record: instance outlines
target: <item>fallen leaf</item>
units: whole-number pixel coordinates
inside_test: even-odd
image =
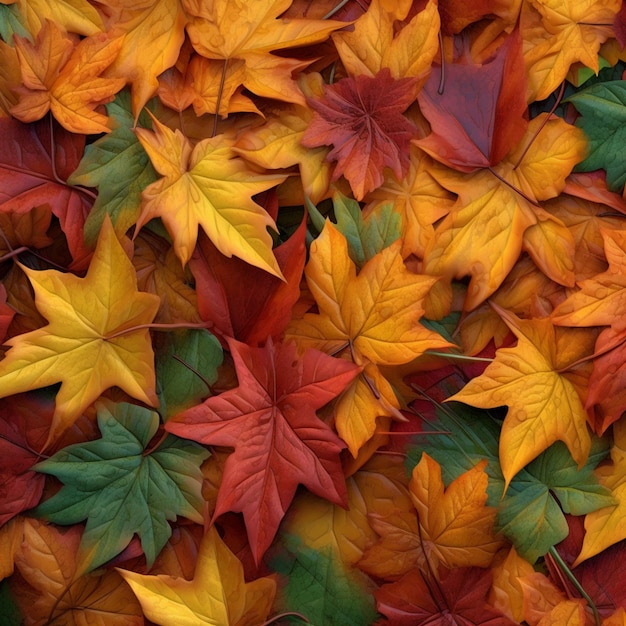
[[[22,266],[34,289],[37,308],[48,321],[47,325],[37,330],[13,337],[6,342],[11,348],[0,362],[0,398],[61,382],[46,447],[58,438],[105,389],[117,385],[134,397],[150,405],[156,405],[153,358],[149,331],[143,327],[133,331],[134,326],[151,322],[159,306],[159,299],[156,295],[137,292],[135,271],[107,219],[104,223],[87,275],[83,278],[56,270],[34,271]]]
[[[272,253],[272,239],[266,227],[275,228],[275,223],[263,208],[253,201],[251,196],[271,188],[284,180],[285,176],[273,174],[257,174],[232,152],[233,141],[222,136],[201,140],[193,149],[191,143],[179,130],[173,131],[153,117],[154,132],[139,128],[135,130],[141,144],[148,154],[153,165],[163,177],[144,189],[142,209],[137,221],[136,232],[153,218],[160,216],[173,239],[174,250],[184,266],[191,257],[196,244],[198,227],[201,226],[222,254],[229,257],[234,255],[277,276],[283,277]]]
[[[239,387],[209,398],[202,404],[184,411],[170,419],[165,426],[167,431],[205,444],[234,447],[234,451],[227,460],[214,514],[214,518],[228,511],[243,513],[253,554],[258,564],[271,542],[299,484],[304,485],[315,494],[338,504],[345,503],[345,485],[339,457],[343,444],[330,428],[316,416],[315,411],[338,395],[360,371],[353,364],[330,357],[316,350],[309,350],[297,359],[295,344],[275,344],[269,338],[264,348],[253,348],[231,339],[227,342],[236,366]]]
[[[194,579],[189,581],[179,577],[160,574],[155,576],[142,575],[118,568],[120,574],[133,590],[140,602],[146,617],[161,626],[191,626],[199,624],[218,624],[222,626],[254,626],[264,621],[271,609],[276,589],[276,582],[270,577],[258,578],[251,582],[245,582],[241,563],[220,538],[215,527],[211,527],[203,539],[197,561]]]
[[[363,76],[345,78],[326,87],[322,99],[308,98],[307,102],[314,112],[313,117],[301,139],[301,144],[310,149],[332,144],[333,148],[326,156],[327,161],[337,161],[332,180],[337,180],[342,174],[348,180],[357,200],[361,200],[367,192],[374,190],[383,183],[383,167],[390,167],[399,181],[409,168],[409,151],[410,141],[416,132],[414,125],[402,114],[414,100],[415,79],[394,79],[388,69],[384,68],[373,77]]]

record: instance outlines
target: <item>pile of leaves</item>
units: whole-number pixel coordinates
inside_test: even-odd
[[[626,625],[626,340],[626,154],[623,149],[626,125],[626,10],[619,0],[140,0],[0,0],[0,579],[1,625],[258,625],[271,623],[334,626],[443,624]]]

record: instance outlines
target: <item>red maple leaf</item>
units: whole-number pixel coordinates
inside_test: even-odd
[[[231,337],[250,345],[264,343],[268,336],[276,337],[284,330],[291,317],[291,311],[300,294],[300,283],[306,255],[305,241],[306,225],[305,221],[286,242],[274,249],[275,257],[286,281],[251,265],[233,256],[229,258],[222,254],[204,233],[200,233],[197,246],[189,265],[195,278],[199,313],[203,320],[213,322],[212,332],[222,338]]]
[[[339,453],[345,446],[332,429],[317,417],[316,410],[335,398],[361,370],[353,364],[312,349],[297,357],[295,343],[274,344],[270,338],[263,348],[257,349],[229,338],[228,343],[238,376],[239,387],[209,398],[202,404],[182,412],[168,421],[165,426],[167,431],[206,444],[231,447],[235,449],[226,462],[223,479],[218,494],[214,518],[228,511],[243,513],[252,550],[257,564],[271,543],[300,483],[317,495],[339,505],[345,505],[346,491]]]
[[[432,626],[447,626],[454,623],[460,626],[470,626],[480,624],[484,626],[513,626],[517,624],[488,604],[486,598],[491,586],[492,578],[491,570],[474,567],[448,570],[440,567],[438,581],[416,569],[409,571],[398,581],[384,585],[374,593],[377,601],[377,610],[387,617],[387,621],[380,621],[381,626],[413,626],[417,624],[428,624]]]
[[[307,98],[307,102],[314,111],[313,119],[303,135],[301,142],[305,147],[334,146],[327,156],[328,161],[337,161],[333,176],[335,181],[343,174],[350,184],[356,199],[361,200],[366,193],[379,187],[383,182],[383,167],[391,168],[397,179],[401,180],[408,170],[410,162],[410,141],[417,131],[414,125],[402,114],[415,99],[416,78],[393,79],[388,68],[384,68],[373,77],[363,75],[346,78],[325,87],[325,95],[320,99]]]
[[[514,29],[490,60],[482,64],[467,62],[449,63],[445,65],[445,80],[442,91],[440,66],[434,66],[428,81],[418,96],[419,107],[431,125],[432,131],[430,136],[415,142],[436,159],[455,169],[465,172],[497,165],[519,141],[526,130],[525,68],[522,53],[522,42],[519,29]],[[463,62],[468,53],[465,48],[469,45],[462,36],[456,38],[461,45]]]
[[[69,133],[48,118],[29,124],[23,124],[12,118],[0,118],[0,135],[2,142],[0,149],[0,212],[27,212],[38,206],[48,204],[59,220],[66,237],[73,260],[72,269],[84,269],[87,265],[92,251],[85,246],[83,237],[84,223],[93,201],[91,197],[65,183],[68,176],[77,168],[84,151],[85,136]]]

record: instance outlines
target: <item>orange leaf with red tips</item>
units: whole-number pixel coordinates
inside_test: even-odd
[[[337,162],[333,176],[336,181],[342,174],[349,181],[356,199],[361,200],[366,193],[375,189],[383,183],[383,167],[390,167],[398,180],[408,171],[410,141],[417,131],[414,125],[402,114],[413,101],[416,79],[410,78],[395,80],[388,69],[384,68],[373,77],[361,76],[346,78],[326,87],[324,96],[319,99],[310,98],[306,100],[314,112],[313,118],[301,139],[302,145],[313,148],[325,145],[334,145],[325,159]]]

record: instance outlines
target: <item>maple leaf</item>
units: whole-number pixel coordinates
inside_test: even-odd
[[[388,68],[394,78],[413,77],[423,80],[429,69],[438,49],[438,35],[440,20],[436,1],[430,0],[406,23],[411,6],[410,2],[392,3],[381,0],[372,0],[366,12],[354,23],[354,30],[334,33],[332,38],[344,66],[351,76],[373,76],[384,68]],[[397,24],[404,21],[398,33]]]
[[[522,42],[519,29],[515,29],[498,49],[492,58],[478,65],[463,62],[445,63],[445,89],[440,93],[441,76],[444,70],[439,66],[434,67],[428,80],[418,96],[419,107],[432,126],[431,135],[414,143],[438,160],[453,168],[466,172],[498,164],[524,135],[527,126],[526,115],[527,106],[523,81],[525,77],[522,54]]]
[[[451,569],[439,568],[439,582],[416,568],[411,570],[396,582],[385,584],[374,592],[377,602],[377,610],[388,618],[388,626],[411,626],[422,623],[437,626],[445,626],[450,623],[461,624],[478,624],[490,626],[512,626],[516,623],[488,603],[487,598],[492,578],[491,572],[477,567]]]
[[[137,120],[143,107],[152,95],[156,92],[158,85],[157,77],[175,64],[184,40],[184,27],[187,19],[178,0],[167,0],[135,2],[131,6],[119,0],[106,0],[102,3],[113,10],[108,18],[109,30],[114,36],[118,34],[123,35],[123,43],[114,61],[106,70],[106,77],[124,80],[132,85],[132,116]],[[150,50],[158,50],[158,54],[153,54]]]
[[[23,522],[21,536],[21,545],[15,556],[15,563],[21,575],[28,584],[15,587],[15,597],[27,624],[62,623],[87,623],[97,626],[140,626],[144,621],[140,605],[120,576],[114,571],[83,575],[76,569],[76,555],[80,539],[80,529],[74,526],[63,533],[51,525],[46,525],[36,520],[26,518]]]
[[[624,172],[623,157],[620,147],[624,140],[623,122],[626,117],[626,90],[622,81],[609,81],[595,84],[572,95],[564,101],[573,103],[580,115],[575,124],[583,130],[589,139],[589,155],[576,166],[576,170],[585,172],[604,169],[608,186],[613,191],[622,191],[626,180]]]
[[[587,347],[576,342],[571,335],[560,333],[548,319],[522,320],[498,307],[497,312],[518,339],[517,347],[498,349],[494,362],[489,365],[482,375],[471,380],[461,391],[453,395],[449,400],[456,400],[481,408],[490,408],[507,405],[508,411],[503,424],[499,445],[500,462],[507,488],[514,475],[556,440],[564,441],[575,461],[581,466],[587,461],[591,445],[586,416],[580,397],[566,370]],[[584,335],[579,332],[577,337],[580,342]]]
[[[599,69],[598,52],[601,44],[612,35],[611,25],[615,16],[621,5],[620,0],[607,0],[599,3],[592,0],[534,0],[525,4],[521,16],[521,26],[524,39],[524,57],[528,82],[527,101],[544,100],[563,82],[572,64],[579,61],[591,69],[597,74]]]
[[[46,0],[15,0],[15,5],[25,22],[27,30],[35,36],[43,28],[45,28],[46,21],[52,21],[67,31],[85,36],[96,35],[104,30],[102,19],[95,7],[87,0],[61,0],[53,2]]]
[[[491,169],[480,169],[471,174],[437,171],[432,173],[441,185],[459,195],[457,203],[437,226],[435,236],[425,250],[424,271],[431,275],[453,276],[459,278],[467,274],[472,275],[463,309],[471,310],[493,293],[500,285],[519,257],[524,246],[544,272],[562,284],[572,286],[574,282],[572,262],[569,271],[563,271],[563,259],[571,259],[573,252],[573,239],[566,229],[540,207],[537,202],[558,196],[565,186],[565,179],[575,164],[583,158],[586,144],[580,131],[559,118],[546,121],[542,114],[530,121],[525,137],[505,159]],[[553,220],[557,231],[547,238],[542,237],[540,244],[526,238],[525,233],[530,227],[546,220]],[[526,151],[526,145],[545,121],[542,131]]]
[[[366,193],[380,186],[383,181],[383,167],[390,167],[399,181],[408,170],[410,140],[417,133],[414,125],[402,114],[414,100],[413,89],[417,80],[409,78],[395,80],[386,67],[373,77],[361,76],[345,78],[325,88],[324,96],[320,99],[308,98],[307,102],[314,111],[313,117],[301,139],[302,146],[313,148],[326,145],[334,146],[325,159],[329,161],[337,161],[333,175],[333,181],[344,175],[350,184],[357,200],[362,199]]]
[[[148,154],[155,168],[163,177],[144,189],[142,210],[137,221],[137,231],[152,218],[161,217],[173,240],[176,253],[184,266],[189,261],[196,243],[198,226],[201,226],[219,250],[228,257],[234,255],[277,276],[283,277],[272,253],[272,239],[266,228],[275,228],[275,223],[265,210],[252,200],[250,196],[271,188],[286,178],[282,175],[260,174],[246,167],[245,163],[232,152],[233,141],[223,136],[201,140],[193,149],[189,140],[179,131],[173,131],[153,117],[154,132],[139,128],[135,130],[140,142]]]
[[[339,434],[346,441],[353,456],[372,436],[375,430],[377,416],[396,414],[398,405],[393,391],[378,369],[378,364],[395,365],[410,362],[427,350],[451,346],[441,336],[418,323],[423,311],[421,302],[437,279],[411,273],[405,267],[400,254],[401,242],[397,241],[377,254],[365,264],[357,277],[356,269],[347,252],[347,241],[331,222],[327,221],[321,234],[311,246],[309,262],[305,270],[307,282],[319,308],[319,314],[309,313],[300,320],[293,321],[287,328],[286,336],[295,339],[301,348],[314,347],[335,355],[349,347],[354,363],[365,367],[363,374],[344,392],[336,411],[336,426]]]
[[[64,180],[77,167],[85,146],[85,136],[69,133],[50,120],[44,120],[25,125],[11,118],[0,118],[0,133],[3,138],[2,150],[0,154],[0,212],[22,214],[42,205],[48,205],[59,219],[76,267],[83,267],[93,252],[86,247],[83,238],[83,228],[86,216],[92,203],[91,199],[79,190],[73,189],[65,184]]]
[[[11,114],[24,122],[31,122],[40,119],[50,110],[59,123],[70,132],[84,134],[95,134],[110,131],[107,117],[94,110],[97,106],[113,99],[114,94],[124,86],[125,79],[107,79],[99,76],[115,59],[123,42],[123,37],[112,38],[105,34],[91,35],[75,45],[75,39],[68,37],[54,21],[46,20],[33,45],[28,39],[16,37],[15,42],[22,72],[23,85],[16,89],[20,96],[19,102],[11,108]]]
[[[167,521],[181,515],[202,524],[201,473],[198,466],[210,453],[196,444],[170,436],[153,450],[146,450],[159,425],[158,415],[153,411],[131,404],[106,404],[102,401],[98,406],[98,425],[103,437],[99,440],[68,446],[35,466],[35,470],[58,477],[65,484],[60,491],[35,509],[34,514],[59,524],[74,524],[86,519],[87,523],[81,539],[78,569],[83,572],[95,569],[115,556],[128,545],[134,533],[139,534],[149,567],[170,536],[171,530]]]
[[[264,621],[271,610],[276,590],[276,582],[268,577],[258,578],[251,582],[245,583],[242,564],[221,539],[215,527],[210,527],[201,544],[193,582],[176,576],[165,575],[149,576],[122,569],[117,569],[137,596],[147,618],[163,626],[191,626],[199,624],[219,624],[225,626],[253,626]]]
[[[237,68],[238,62],[243,62],[241,83],[256,95],[304,104],[304,97],[291,77],[291,73],[305,67],[310,63],[271,53],[276,51],[305,46],[323,41],[333,32],[345,26],[344,22],[329,20],[317,20],[300,18],[278,19],[281,14],[290,7],[292,0],[259,0],[253,5],[243,0],[218,0],[208,5],[201,0],[183,0],[183,5],[189,17],[187,32],[194,48],[204,57],[221,61],[219,65],[223,68],[224,82],[228,81],[231,68]]]
[[[243,513],[255,560],[259,561],[270,544],[299,484],[303,484],[315,494],[339,504],[345,502],[345,487],[339,456],[343,444],[330,428],[316,416],[315,411],[338,395],[360,371],[353,364],[331,358],[316,350],[308,350],[300,359],[296,358],[296,346],[292,343],[275,345],[269,338],[264,348],[253,348],[231,339],[228,343],[237,371],[239,387],[209,398],[202,404],[187,410],[169,420],[165,427],[169,432],[204,443],[234,447],[235,451],[227,460],[218,496],[214,518],[230,510]]]
[[[150,405],[157,404],[152,348],[148,329],[133,330],[134,326],[150,323],[159,307],[159,299],[155,294],[137,293],[135,270],[114,233],[110,220],[105,220],[87,275],[83,278],[53,270],[35,271],[22,266],[34,290],[37,308],[48,321],[47,326],[31,332],[13,337],[6,342],[11,348],[0,362],[0,398],[61,382],[47,444],[53,442],[105,389],[117,385],[134,397]]]
[[[231,337],[250,345],[257,345],[265,342],[268,336],[277,337],[283,332],[291,317],[291,309],[300,296],[300,283],[306,255],[305,239],[306,225],[304,221],[289,239],[274,250],[275,257],[285,280],[281,281],[275,276],[258,268],[252,268],[239,259],[224,257],[205,235],[201,234],[197,247],[190,261],[189,267],[195,279],[198,302],[197,309],[202,319],[213,322],[212,331],[222,337]]]
[[[87,146],[78,167],[72,172],[67,181],[69,185],[81,185],[87,187],[98,187],[99,191],[84,227],[84,235],[86,242],[90,245],[94,244],[105,214],[108,214],[119,236],[123,236],[136,221],[140,211],[142,190],[157,179],[157,175],[146,153],[132,129],[136,125],[130,110],[130,97],[128,92],[120,92],[113,101],[105,106],[114,129],[108,134]],[[143,113],[137,121],[144,127],[150,128],[151,122],[147,115]]]

